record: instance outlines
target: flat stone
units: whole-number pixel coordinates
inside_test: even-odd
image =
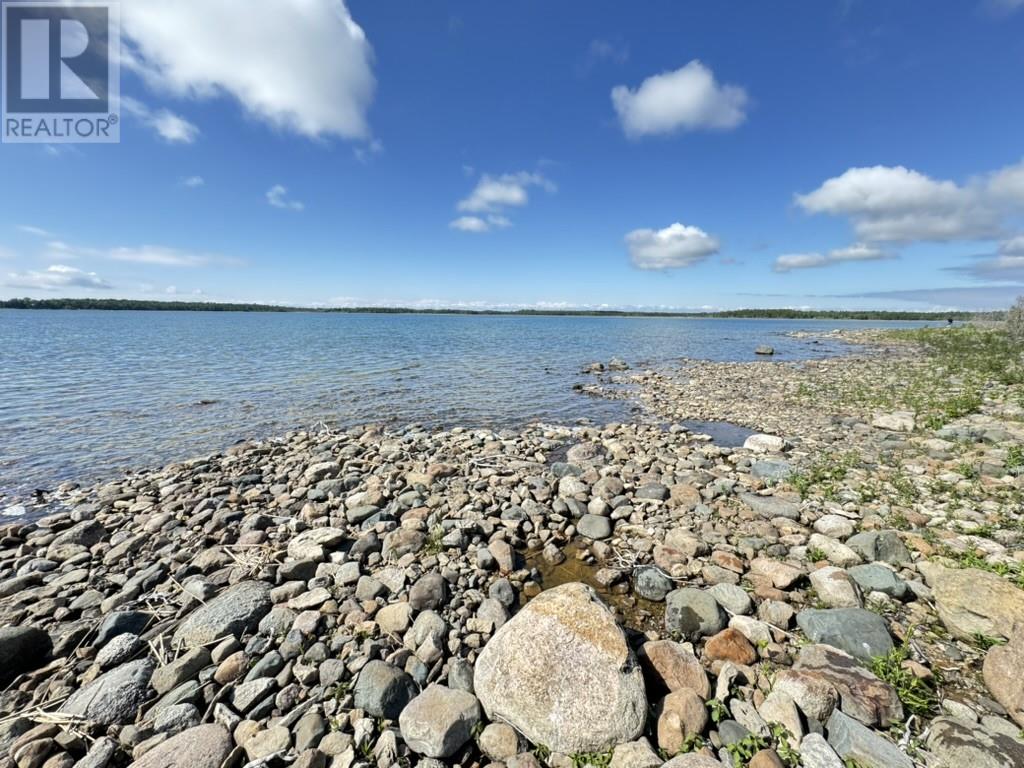
[[[229,636],[237,637],[248,631],[255,630],[263,616],[269,612],[272,606],[269,586],[263,582],[249,581],[237,584],[193,612],[174,633],[173,643],[191,647],[209,644]]]
[[[830,685],[836,690],[842,711],[866,725],[886,727],[903,719],[903,708],[895,689],[887,683],[881,680],[860,664],[850,655],[828,645],[809,645],[801,649],[793,669],[817,677]],[[787,689],[796,702],[802,705],[805,701]]]
[[[802,768],[845,768],[842,760],[831,747],[823,736],[817,733],[809,733],[801,741],[799,749]]]
[[[289,543],[287,552],[289,557],[295,560],[306,560],[321,562],[327,559],[328,553],[336,548],[346,540],[347,534],[343,529],[328,527],[316,527],[304,531],[293,537]]]
[[[188,651],[170,663],[157,669],[153,674],[151,681],[151,685],[158,694],[162,695],[172,690],[184,682],[197,676],[199,671],[211,663],[210,652],[204,648],[200,647]]]
[[[646,724],[647,703],[642,674],[625,637],[610,610],[601,602],[592,588],[573,582],[545,591],[533,599],[496,633],[477,659],[473,686],[489,718],[509,723],[531,741],[565,754],[603,750],[638,737]]]
[[[666,596],[665,627],[668,632],[693,640],[714,634],[725,627],[728,619],[713,596],[707,591],[689,587],[675,590]]]
[[[1007,580],[993,573],[974,569],[951,569],[934,562],[920,562],[917,567],[932,590],[939,617],[952,635],[968,641],[978,634],[993,637],[1006,638],[1014,624],[1024,623],[1024,591],[1014,586]]]
[[[738,630],[731,628],[726,628],[709,639],[705,645],[704,652],[707,659],[711,661],[727,661],[739,665],[751,665],[757,660],[757,653],[745,636]]]
[[[797,502],[776,496],[764,496],[751,493],[741,493],[738,498],[753,511],[764,518],[769,519],[780,517],[793,520],[799,520],[800,516],[799,506]]]
[[[830,682],[816,672],[796,669],[784,669],[776,674],[772,690],[787,694],[807,717],[822,723],[827,721],[839,701],[839,693]]]
[[[782,451],[785,447],[785,440],[781,437],[773,435],[760,433],[756,433],[747,437],[743,444],[743,449],[761,453],[777,453]]]
[[[976,724],[971,724],[949,717],[939,717],[931,722],[927,744],[933,760],[928,764],[934,768],[1007,768],[1011,766],[1024,766],[1024,743],[1006,734],[995,732]]]
[[[763,576],[770,580],[775,588],[785,590],[789,588],[804,575],[804,571],[793,565],[768,558],[760,557],[751,561],[750,572],[755,575]]]
[[[885,620],[877,614],[860,608],[836,608],[823,610],[815,609],[805,609],[797,614],[797,623],[812,642],[828,644],[840,649],[866,662],[875,657],[886,655],[893,647],[892,639],[889,634]]]
[[[897,432],[913,432],[915,428],[915,414],[910,411],[896,411],[888,413],[878,413],[873,416],[871,423],[872,426],[880,429]]]
[[[829,744],[842,759],[855,761],[856,765],[866,768],[914,768],[914,762],[891,741],[836,709],[826,724],[827,739]]]
[[[219,768],[230,753],[233,745],[230,735],[223,726],[212,724],[204,724],[186,730],[168,739],[147,752],[140,758],[131,764],[130,768]]]
[[[140,659],[112,669],[71,695],[60,708],[60,712],[81,717],[101,725],[124,724],[134,720],[136,712],[146,700],[149,684],[155,665],[151,659]]]
[[[777,482],[780,482],[790,477],[794,471],[790,462],[782,460],[772,459],[764,459],[754,462],[751,466],[751,475],[756,478]]]
[[[889,567],[876,563],[870,563],[849,568],[847,573],[865,593],[880,592],[896,599],[901,600],[906,596],[908,589],[905,581],[895,574]]]
[[[715,759],[699,753],[686,753],[679,755],[664,763],[662,768],[723,768],[723,764]]]
[[[846,545],[862,556],[865,561],[870,562],[880,561],[894,565],[903,565],[912,563],[911,555],[896,531],[870,531],[856,534],[845,541]]]
[[[465,691],[454,690],[438,684],[432,684],[410,702],[402,711],[399,717],[399,724],[403,740],[413,752],[433,758],[446,758],[458,751],[471,737],[474,729],[481,718],[480,706],[475,696]]]

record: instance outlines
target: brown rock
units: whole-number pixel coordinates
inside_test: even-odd
[[[934,562],[921,562],[918,568],[933,591],[939,617],[952,634],[961,639],[970,639],[977,634],[1006,638],[1011,628],[1017,623],[1024,623],[1024,591],[1014,586],[1007,580],[995,574],[975,569],[951,569]]]
[[[753,756],[747,764],[748,768],[785,768],[784,764],[774,749],[762,749]]]
[[[902,705],[894,688],[878,678],[859,664],[852,656],[829,645],[808,645],[801,650],[793,668],[815,675],[832,685],[839,694],[840,707],[844,713],[866,725],[886,727],[892,723],[902,720],[903,712]]]
[[[1019,625],[1012,631],[1009,644],[993,646],[987,653],[983,667],[983,674],[985,683],[992,695],[1007,711],[1011,718],[1019,725],[1024,726],[1024,625]]]
[[[666,691],[672,692],[684,689],[690,689],[705,700],[710,694],[710,683],[706,672],[696,657],[680,644],[670,640],[660,640],[646,642],[639,651],[639,660],[648,684],[653,692]]]
[[[709,639],[705,647],[705,657],[712,661],[720,660],[732,662],[739,665],[751,665],[757,660],[757,652],[744,635],[735,628],[727,628]]]
[[[160,744],[147,752],[140,758],[131,764],[131,768],[219,768],[231,750],[231,738],[226,729],[219,725],[205,724],[188,729]]]
[[[682,748],[687,736],[701,734],[707,724],[708,716],[704,701],[693,691],[686,688],[667,695],[658,705],[657,738],[659,747],[670,754],[678,753]]]

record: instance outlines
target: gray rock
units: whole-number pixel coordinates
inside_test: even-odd
[[[260,677],[237,686],[232,695],[232,703],[237,712],[243,715],[262,701],[277,688],[277,683],[274,677]]]
[[[140,659],[115,668],[105,673],[70,696],[59,710],[64,713],[81,717],[101,725],[124,724],[133,720],[137,710],[146,701],[149,684],[155,665],[151,659]]]
[[[140,758],[131,764],[130,768],[220,768],[233,747],[230,735],[221,725],[205,724],[184,731],[151,749]]]
[[[49,635],[41,629],[29,626],[10,626],[0,628],[0,684],[5,684],[22,673],[34,669],[44,662],[52,650],[52,643]]]
[[[789,478],[793,473],[792,465],[788,462],[783,460],[776,460],[766,459],[754,462],[751,466],[751,474],[756,478],[777,482]]]
[[[670,578],[659,568],[647,566],[638,568],[634,571],[634,591],[642,598],[654,601],[663,601],[668,593],[674,588],[675,582]]]
[[[896,531],[868,531],[851,536],[845,543],[868,562],[880,561],[895,565],[903,565],[912,563],[912,559],[909,552]]]
[[[150,622],[153,614],[137,611],[116,611],[106,615],[98,628],[94,643],[95,647],[102,647],[114,637],[123,633],[140,634]]]
[[[107,669],[118,665],[128,660],[138,652],[144,645],[142,641],[136,634],[124,633],[111,639],[96,655],[95,662],[101,669]]]
[[[802,768],[845,768],[843,762],[829,744],[824,737],[817,733],[810,733],[801,740],[799,749]]]
[[[968,724],[954,718],[940,717],[931,722],[927,745],[932,754],[932,761],[928,764],[934,768],[1006,768],[1010,766],[1024,766],[1024,743],[1008,735],[992,731],[976,724]]]
[[[751,493],[741,493],[739,497],[741,501],[756,513],[767,519],[772,519],[778,517],[799,521],[800,515],[798,503],[775,496],[763,496]]]
[[[823,610],[809,609],[798,612],[796,619],[798,625],[812,642],[830,645],[840,649],[859,659],[866,661],[886,654],[894,647],[884,619],[873,612],[857,608],[836,608]]]
[[[914,768],[913,761],[892,742],[836,709],[829,719],[826,728],[828,743],[844,760],[851,760],[863,768]]]
[[[876,563],[851,566],[847,572],[865,593],[880,592],[897,599],[902,599],[906,596],[908,589],[905,581],[896,575],[891,569]]]
[[[175,734],[198,725],[201,719],[201,714],[193,704],[183,703],[163,708],[153,721],[153,728],[156,733],[162,733]]]
[[[739,586],[727,583],[718,583],[707,590],[716,601],[729,613],[735,615],[746,615],[752,612],[753,606],[750,596]]]
[[[584,514],[577,523],[577,529],[580,535],[596,540],[602,540],[611,536],[612,530],[612,524],[609,518],[590,514]]]
[[[445,758],[454,754],[470,739],[474,729],[481,718],[480,706],[475,696],[464,691],[454,690],[438,684],[432,684],[410,702],[402,711],[399,717],[399,725],[403,739],[411,750],[419,754],[435,758]]]
[[[681,588],[673,591],[666,596],[665,626],[668,632],[693,640],[715,634],[727,625],[727,617],[713,596],[708,592],[694,588]]]
[[[636,741],[621,744],[615,747],[608,768],[657,768],[662,765],[663,761],[654,751],[646,738],[641,738]]]
[[[174,634],[172,642],[190,647],[205,645],[229,636],[237,637],[248,631],[255,630],[260,621],[272,608],[269,585],[258,581],[249,581],[236,584],[208,603],[198,608],[179,627]]]
[[[947,568],[936,562],[920,562],[918,567],[932,591],[939,617],[953,635],[962,639],[971,639],[977,634],[1008,638],[1013,627],[1018,623],[1024,624],[1024,591],[1014,586],[1010,581],[990,572],[971,568],[959,569]]]
[[[417,611],[428,609],[436,609],[443,605],[447,597],[447,585],[441,574],[436,572],[431,572],[420,577],[409,591],[409,603],[412,608]]]
[[[670,492],[669,488],[661,483],[648,483],[639,487],[634,494],[634,498],[652,500],[663,501],[669,498]]]
[[[566,754],[587,751],[601,751],[639,736],[646,722],[647,702],[642,674],[626,638],[613,615],[588,585],[570,582],[541,593],[504,625],[484,648],[475,665],[474,689],[490,719],[509,723],[533,743],[539,743]]]
[[[395,720],[406,706],[417,694],[417,689],[414,681],[409,675],[392,665],[380,660],[372,660],[366,664],[360,672],[353,690],[355,707],[365,710],[373,716]]]
[[[346,532],[341,529],[329,527],[317,527],[301,532],[290,540],[288,547],[288,555],[295,560],[307,560],[319,562],[326,560],[329,552],[342,544],[346,539]]]

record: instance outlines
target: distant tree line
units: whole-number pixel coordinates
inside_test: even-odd
[[[369,313],[390,314],[406,313],[425,314],[559,316],[739,318],[803,319],[908,320],[964,320],[979,319],[1000,320],[1005,318],[1006,312],[971,313],[967,312],[871,311],[772,309],[745,309],[714,312],[669,312],[614,310],[541,310],[533,309],[511,310],[422,309],[387,307],[310,308],[250,303],[222,303],[216,302],[73,298],[42,299],[20,298],[0,301],[0,308],[13,309],[112,310],[173,311]]]

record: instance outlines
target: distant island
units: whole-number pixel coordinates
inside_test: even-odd
[[[0,309],[61,310],[205,311],[228,312],[294,312],[452,315],[525,316],[665,317],[704,318],[828,319],[879,320],[966,320],[981,319],[1000,320],[1006,315],[1003,311],[981,312],[876,311],[856,310],[742,309],[710,312],[615,310],[592,310],[524,309],[513,310],[467,309],[432,309],[397,307],[306,307],[242,303],[233,303],[112,299],[80,299],[66,298],[44,299],[19,298],[0,301]]]

